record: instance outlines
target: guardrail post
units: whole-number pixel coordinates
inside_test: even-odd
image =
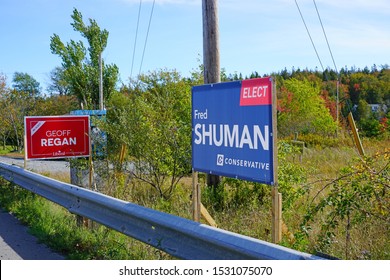
[[[88,187],[90,183],[90,168],[81,168],[79,163],[80,163],[82,159],[74,159],[70,160],[70,174],[71,184],[74,185],[84,188],[88,189]],[[76,220],[78,228],[79,227],[83,227],[81,226],[88,227],[89,223],[88,219],[80,215],[76,215]]]

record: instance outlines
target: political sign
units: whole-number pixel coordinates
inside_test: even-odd
[[[89,116],[29,116],[24,119],[25,124],[26,148],[26,159],[33,159],[64,158],[71,157],[86,157],[90,155],[90,146],[89,133],[90,127]]]
[[[258,182],[274,185],[274,153],[273,100],[273,81],[271,77],[197,86],[192,87],[192,166],[195,171]]]

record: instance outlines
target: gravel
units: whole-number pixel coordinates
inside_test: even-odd
[[[26,162],[26,169],[33,172],[50,175],[66,174],[70,174],[69,162],[65,160],[30,160]],[[0,162],[8,164],[16,165],[17,166],[24,167],[24,159],[22,158],[8,157],[0,156]]]

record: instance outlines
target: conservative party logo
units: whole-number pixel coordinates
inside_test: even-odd
[[[217,157],[217,166],[223,166],[224,164],[224,155],[222,154],[218,154]]]

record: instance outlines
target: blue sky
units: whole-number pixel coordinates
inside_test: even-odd
[[[73,8],[77,8],[82,14],[85,22],[90,18],[95,19],[100,27],[109,30],[108,46],[102,55],[106,63],[113,63],[118,65],[122,82],[127,84],[131,73],[135,77],[138,73],[162,69],[176,69],[184,76],[189,76],[191,71],[199,66],[202,60],[202,13],[201,0],[156,0],[142,67],[141,60],[153,0],[142,0],[140,21],[134,60],[133,54],[139,6],[140,0],[0,0],[0,72],[6,75],[10,85],[14,72],[26,72],[39,81],[44,91],[49,81],[49,72],[61,63],[60,58],[50,52],[50,38],[54,33],[59,35],[63,42],[74,40],[83,40],[79,33],[75,32],[70,24]],[[221,67],[225,68],[227,73],[241,73],[245,76],[255,71],[262,75],[294,67],[322,70],[294,0],[219,0],[220,55]],[[390,0],[316,0],[316,4],[338,69],[347,66],[360,68],[390,64]],[[324,67],[335,68],[312,0],[297,0]]]

